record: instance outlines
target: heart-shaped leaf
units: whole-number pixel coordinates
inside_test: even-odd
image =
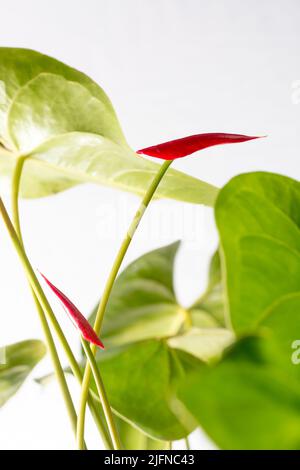
[[[194,426],[185,414],[181,415],[181,408],[175,400],[175,415],[173,406],[174,396],[173,384],[185,375],[186,369],[196,369],[202,361],[211,362],[219,358],[224,348],[234,340],[231,331],[219,327],[214,317],[209,325],[203,323],[201,328],[195,327],[189,310],[182,307],[177,301],[173,285],[174,259],[179,246],[177,242],[143,255],[128,266],[118,278],[114,286],[105,314],[103,328],[101,334],[109,352],[98,354],[100,369],[103,375],[110,399],[115,412],[153,438],[165,440],[173,440],[186,436]],[[90,320],[93,324],[94,314]]]
[[[203,368],[182,386],[179,396],[199,423],[222,449],[300,449],[298,425],[300,416],[299,367],[300,334],[298,335],[300,315],[300,231],[300,183],[289,178],[267,173],[255,173],[236,177],[221,191],[216,206],[216,218],[220,235],[227,294],[227,306],[235,331],[241,336],[250,331],[257,333],[259,338],[245,339],[237,343],[218,365],[209,369]]]
[[[51,58],[29,50],[0,48],[0,141],[3,145],[0,151],[0,169],[1,179],[10,178],[17,157],[21,154],[27,156],[24,168],[21,185],[21,196],[26,197],[39,197],[52,194],[84,182],[91,182],[115,187],[142,195],[158,170],[158,165],[137,155],[126,143],[111,103],[101,88],[85,75]],[[217,193],[217,188],[194,178],[172,169],[167,174],[159,186],[156,197],[164,197],[213,206]]]
[[[29,340],[9,345],[4,348],[5,353],[4,356],[4,363],[0,365],[0,407],[4,405],[18,390],[37,363],[43,358],[46,352],[46,348],[42,342],[38,340]]]
[[[133,262],[120,274],[115,283],[107,306],[101,335],[107,347],[116,346],[146,339],[167,338],[171,347],[186,351],[204,361],[215,360],[230,343],[233,339],[232,333],[228,330],[221,327],[211,312],[198,309],[194,306],[189,309],[182,307],[176,297],[173,285],[174,260],[180,243],[176,242],[145,254]],[[216,273],[216,256],[214,256],[210,270],[211,276],[210,280],[211,292],[220,282],[220,275]],[[95,319],[96,308],[89,320],[92,325]]]
[[[254,173],[239,176],[230,181],[222,190],[216,204],[216,219],[219,231],[226,275],[227,307],[233,327],[237,333],[242,334],[248,331],[255,330],[264,317],[266,311],[283,296],[299,291],[300,281],[300,183],[287,177],[266,173]]]

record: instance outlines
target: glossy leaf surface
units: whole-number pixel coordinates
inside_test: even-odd
[[[9,48],[0,48],[0,145],[0,173],[2,182],[10,178],[17,157],[20,153],[27,156],[22,179],[21,196],[33,198],[53,194],[81,183],[88,182],[110,186],[142,195],[158,169],[158,165],[140,157],[127,145],[112,106],[107,96],[101,88],[87,76],[49,57],[30,50]],[[171,169],[157,190],[157,197],[167,197],[194,203],[213,206],[217,193],[217,188],[200,180]]]

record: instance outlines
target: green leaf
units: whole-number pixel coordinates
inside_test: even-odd
[[[270,309],[266,313],[265,317],[260,324],[260,332],[267,342],[273,362],[279,367],[284,370],[284,373],[299,380],[300,378],[300,367],[299,363],[300,355],[300,333],[298,333],[300,320],[300,293],[295,293],[280,298],[278,302],[272,305]]]
[[[161,441],[151,438],[132,425],[120,418],[116,417],[115,419],[122,444],[122,447],[127,450],[167,450],[169,447],[169,441]]]
[[[0,141],[9,142],[6,134],[7,116],[12,102],[20,90],[31,81],[43,73],[48,73],[55,74],[62,77],[71,82],[74,82],[82,85],[89,91],[91,95],[105,105],[106,109],[115,119],[114,125],[118,133],[123,134],[119,125],[113,108],[109,99],[100,86],[84,74],[50,57],[32,50],[19,48],[0,48]],[[48,101],[50,103],[54,98],[59,99],[51,94]],[[79,114],[77,109],[76,114]]]
[[[62,77],[54,74],[42,73],[22,87],[11,103],[7,119],[7,123],[9,136],[15,148],[23,154],[28,154],[41,144],[52,137],[71,132],[77,132],[90,133],[103,136],[113,142],[126,146],[122,135],[115,121],[115,117],[110,108],[107,109],[104,103],[92,95],[85,87],[78,83],[69,81]]]
[[[195,369],[200,361],[185,353],[171,350],[163,340],[149,340],[113,349],[106,353],[98,353],[98,362],[112,408],[122,417],[129,421],[151,437],[162,440],[175,440],[187,436],[195,427],[186,414],[176,402],[174,403],[177,382],[185,376],[186,372]]]
[[[179,245],[179,241],[143,255],[128,266],[116,280],[106,311],[101,336],[109,352],[98,353],[99,366],[108,390],[109,398],[116,413],[151,437],[162,440],[174,440],[188,435],[195,426],[185,414],[176,400],[174,406],[174,386],[179,378],[184,377],[186,370],[195,369],[202,360],[208,362],[215,360],[220,356],[223,350],[233,339],[232,333],[224,328],[197,328],[192,325],[190,313],[178,303],[173,284],[174,261]],[[131,431],[128,439],[136,439],[144,444],[144,439]],[[95,311],[90,318],[90,322],[94,323]]]
[[[84,182],[92,182],[114,187],[142,195],[160,166],[141,157],[128,147],[110,101],[102,89],[87,76],[51,58],[29,50],[0,48],[0,141],[9,153],[0,151],[0,173],[2,179],[9,178],[19,153],[27,156],[21,184],[21,196],[34,198],[53,194]],[[156,196],[213,206],[217,193],[217,188],[171,168],[158,188]]]
[[[252,332],[261,337],[244,339],[236,344],[216,366],[208,368],[203,367],[182,385],[179,395],[192,415],[222,449],[300,449],[300,441],[298,432],[300,413],[299,375],[298,360],[300,342],[297,335],[299,325],[300,297],[299,287],[300,283],[300,184],[289,178],[267,173],[255,173],[236,177],[221,190],[216,205],[216,219],[221,239],[222,259],[226,282],[227,306],[234,329],[240,336]]]
[[[158,171],[159,165],[140,157],[128,148],[122,147],[99,135],[80,132],[73,132],[51,138],[32,151],[25,164],[21,189],[23,197],[35,198],[51,194],[71,187],[77,184],[88,182],[109,186],[131,192],[142,196]],[[160,198],[164,197],[198,204],[213,205],[217,195],[217,188],[173,169],[169,169],[156,191],[156,197]],[[7,175],[11,168],[7,168],[7,164],[0,155],[0,169],[4,166],[3,172]],[[46,182],[46,187],[42,187],[40,179]]]
[[[107,306],[101,335],[106,346],[111,347],[148,339],[167,338],[170,346],[187,352],[204,361],[214,360],[220,356],[224,348],[232,342],[233,334],[228,330],[221,328],[213,316],[207,312],[205,319],[201,312],[183,308],[177,300],[173,285],[174,260],[179,246],[179,241],[152,251],[142,256],[130,264],[117,279],[114,286]],[[96,308],[90,318],[90,322],[94,324]]]
[[[5,363],[0,365],[0,407],[4,405],[18,390],[37,363],[43,358],[46,352],[46,348],[42,342],[38,340],[29,340],[9,345],[5,347]]]
[[[215,211],[217,224],[220,235],[224,267],[226,275],[227,307],[234,330],[240,335],[255,330],[264,317],[266,311],[283,296],[299,291],[300,281],[300,209],[300,184],[296,181],[286,177],[268,173],[254,173],[238,176],[229,182],[221,191],[217,201]]]
[[[264,351],[265,345],[263,340],[251,338],[242,341],[236,345],[223,361],[213,368],[203,368],[183,383],[179,392],[179,397],[185,404],[189,412],[195,417],[206,432],[216,443],[221,449],[256,449],[300,449],[299,427],[300,411],[300,396],[299,383],[274,365],[272,357]]]
[[[134,440],[145,445],[145,437],[138,435],[140,431],[154,439],[169,441],[187,436],[195,426],[175,399],[176,382],[185,376],[186,371],[197,368],[202,361],[212,362],[219,358],[222,352],[233,340],[232,332],[223,328],[198,328],[194,327],[188,310],[181,307],[176,298],[173,283],[174,260],[179,246],[179,241],[172,244],[152,251],[142,256],[129,265],[116,280],[106,309],[101,336],[107,349],[98,353],[98,362],[108,393],[113,410],[138,431],[128,430],[129,436],[123,437],[132,441],[132,447],[137,445]],[[162,446],[163,444],[147,442],[149,446]],[[95,311],[89,319],[92,324],[95,319]],[[38,382],[47,382],[47,376]]]
[[[202,328],[192,327],[186,333],[168,339],[168,345],[173,348],[182,350],[197,357],[205,362],[214,362],[221,358],[223,350],[231,344],[234,340],[234,335],[230,330],[223,328]]]

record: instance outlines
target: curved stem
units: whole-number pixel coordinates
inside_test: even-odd
[[[12,220],[15,230],[16,231],[20,241],[23,246],[23,241],[21,232],[19,212],[19,206],[18,202],[20,186],[21,177],[23,168],[25,161],[25,157],[19,157],[16,162],[12,178],[11,191],[11,202]]]
[[[107,397],[102,379],[94,356],[88,343],[83,339],[81,340],[86,356],[91,368],[96,385],[99,396],[100,401],[103,408],[104,413],[110,434],[112,442],[113,442],[114,450],[121,450],[121,445],[118,432],[116,427],[114,421],[111,409]],[[80,417],[84,420],[85,408],[83,402],[81,402],[81,407],[79,413],[78,422],[80,421]],[[83,443],[80,440],[78,443],[80,449]],[[80,437],[80,435],[77,436]]]
[[[82,383],[82,377],[83,375],[74,355],[54,314],[51,307],[46,298],[44,298],[44,310],[53,327],[66,355],[73,374],[80,384]],[[20,157],[17,161],[14,171],[12,181],[11,201],[12,213],[12,218],[15,229],[17,233],[20,244],[24,249],[19,213],[19,206],[18,201],[21,177],[24,164],[26,158]],[[88,403],[95,422],[103,440],[105,447],[109,449],[113,447],[106,428],[99,413],[99,406],[95,399],[89,394]],[[32,287],[32,282],[34,283],[34,278],[29,279],[33,298],[37,310],[40,317],[45,314],[36,293],[37,287]]]
[[[38,312],[40,320],[45,337],[47,345],[53,364],[56,376],[62,392],[73,430],[76,431],[77,417],[70,393],[67,385],[64,372],[62,368],[53,338],[46,318],[42,309],[39,307]],[[23,263],[27,271],[32,269],[22,247],[17,234],[12,224],[8,214],[1,198],[0,199],[0,210],[2,217],[12,241],[19,255],[23,259]],[[32,271],[31,275],[35,276],[34,272]]]
[[[159,184],[172,162],[172,160],[164,162],[159,169],[147,190],[133,219],[118,252],[107,280],[103,294],[97,311],[94,325],[94,329],[99,336],[100,332],[106,308],[110,295],[113,286],[123,260],[130,245],[132,239],[143,216]],[[85,409],[88,395],[91,370],[89,363],[87,363],[85,369],[83,378],[80,402],[80,408],[83,414],[79,417],[77,430],[78,434],[78,442],[82,442],[84,434]],[[91,350],[94,356],[97,348],[93,347],[92,346]]]

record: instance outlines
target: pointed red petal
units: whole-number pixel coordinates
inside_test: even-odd
[[[236,134],[216,133],[207,133],[203,134],[198,134],[174,140],[157,145],[142,149],[137,151],[137,153],[167,160],[171,160],[183,157],[208,147],[224,144],[238,143],[259,138],[261,138],[256,136],[249,136]]]
[[[71,319],[75,325],[80,331],[84,339],[98,346],[104,350],[104,346],[103,344],[89,323],[86,319],[78,309],[68,298],[65,294],[64,294],[55,286],[40,272],[41,275],[44,279],[47,284],[50,288],[56,295],[69,315]]]

